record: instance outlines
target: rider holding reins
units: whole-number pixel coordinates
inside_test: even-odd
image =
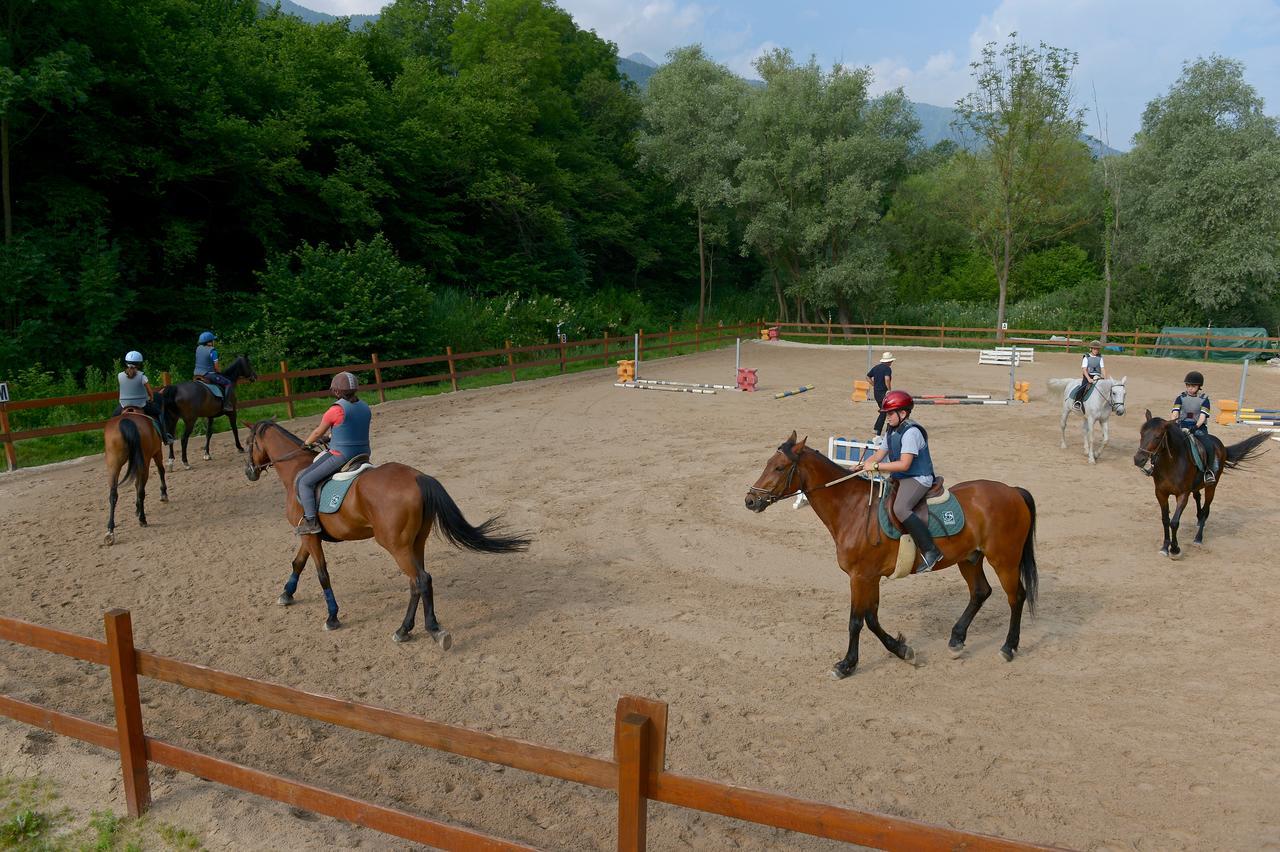
[[[1090,352],[1082,358],[1081,370],[1082,380],[1074,396],[1074,408],[1078,411],[1083,411],[1083,400],[1089,388],[1099,380],[1108,377],[1101,351],[1102,344],[1098,339],[1090,342]]]
[[[223,390],[223,413],[231,413],[234,409],[232,398],[233,386],[231,381],[220,373],[219,355],[214,346],[217,337],[210,331],[204,331],[199,336],[195,356],[194,377],[218,386]]]
[[[119,416],[126,408],[137,408],[159,425],[164,440],[167,444],[173,440],[164,423],[162,408],[154,401],[154,393],[145,374],[141,372],[144,360],[142,354],[136,350],[130,350],[124,358],[125,370],[118,374],[119,401],[111,417]]]
[[[1201,390],[1204,383],[1204,377],[1200,372],[1194,370],[1187,373],[1184,379],[1185,391],[1175,398],[1171,412],[1172,418],[1179,420],[1179,425],[1184,431],[1197,438],[1207,436],[1206,425],[1211,414],[1209,398]],[[1204,481],[1210,484],[1216,480],[1211,464],[1205,466]]]
[[[934,482],[934,472],[925,429],[908,418],[914,408],[914,399],[905,391],[891,390],[885,396],[879,409],[886,415],[887,437],[885,445],[870,458],[854,466],[854,473],[866,469],[873,474],[887,473],[899,483],[892,509],[893,514],[913,539],[924,563],[917,573],[930,572],[944,557],[936,545],[925,521],[915,514],[916,507],[923,501]]]
[[[358,380],[354,374],[343,371],[333,378],[329,389],[338,399],[324,414],[320,423],[306,439],[305,445],[309,448],[332,430],[329,446],[323,458],[310,465],[297,479],[297,497],[303,508],[303,518],[294,531],[300,535],[318,534],[322,531],[318,518],[317,488],[356,456],[371,454],[370,438],[371,408],[357,397]]]

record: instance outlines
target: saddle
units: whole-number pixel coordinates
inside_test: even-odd
[[[917,514],[921,514],[922,507],[944,503],[950,498],[950,493],[944,486],[943,476],[935,475],[933,484],[920,503],[913,507],[913,511]],[[891,479],[884,498],[886,505],[892,508],[901,479]],[[889,511],[888,516],[890,522],[900,535],[907,533],[892,511]],[[922,520],[928,521],[927,508],[925,508]]]
[[[157,434],[164,440],[164,434],[159,422],[141,407],[137,406],[124,406],[121,413],[137,415],[144,417],[151,423],[156,430]]]
[[[913,510],[919,516],[928,524],[929,531],[935,540],[958,534],[965,526],[964,510],[959,501],[944,485],[941,477],[935,476],[934,484],[924,498]],[[894,571],[889,579],[898,579],[911,573],[916,565],[918,554],[913,540],[900,525],[892,510],[899,480],[893,480],[880,501],[877,512],[879,525],[883,533],[890,539],[898,542],[898,552]]]
[[[371,464],[369,454],[359,454],[346,461],[338,471],[317,486],[317,505],[321,514],[331,514],[339,511],[347,493],[358,477],[375,466]],[[325,452],[315,457],[317,462],[325,458]]]

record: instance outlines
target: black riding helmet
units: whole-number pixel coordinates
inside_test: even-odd
[[[1191,371],[1186,374],[1184,381],[1184,384],[1203,386],[1204,382],[1204,376],[1198,371]]]

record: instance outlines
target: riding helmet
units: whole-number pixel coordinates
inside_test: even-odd
[[[1102,348],[1102,344],[1100,340],[1094,339],[1096,340],[1091,341],[1089,345],[1091,349],[1095,348],[1100,349]]]
[[[198,342],[201,345],[214,342],[217,339],[212,331],[204,331],[199,335]]]
[[[891,390],[885,395],[880,408],[880,412],[885,413],[902,410],[909,414],[913,409],[914,405],[914,401],[910,394],[901,390]]]
[[[141,368],[144,360],[142,354],[135,350],[131,350],[125,355],[124,360],[125,364]]]
[[[1187,373],[1184,380],[1184,384],[1189,384],[1198,386],[1202,386],[1204,383],[1204,376],[1198,371],[1192,371]]]
[[[340,396],[345,393],[357,391],[358,385],[358,381],[355,375],[350,372],[344,371],[335,375],[331,382],[330,389],[335,395]]]

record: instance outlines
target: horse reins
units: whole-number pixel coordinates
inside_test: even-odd
[[[749,493],[757,494],[767,500],[766,507],[782,500],[790,498],[802,493],[807,494],[811,490],[817,490],[834,486],[853,478],[862,476],[862,472],[855,472],[820,485],[813,489],[809,489],[802,484],[797,490],[782,494],[775,494],[770,490],[749,485]],[[784,454],[791,462],[783,490],[789,492],[793,480],[797,477],[800,457],[785,443],[779,446],[778,451]]]
[[[257,441],[258,430],[251,430],[248,447],[249,458],[245,465],[253,470],[256,475],[280,462],[286,461],[305,452],[311,451],[304,445],[276,459],[271,459],[268,452],[268,460],[265,464],[259,465],[253,462],[253,451]],[[276,423],[268,423],[263,427],[278,426]]]

